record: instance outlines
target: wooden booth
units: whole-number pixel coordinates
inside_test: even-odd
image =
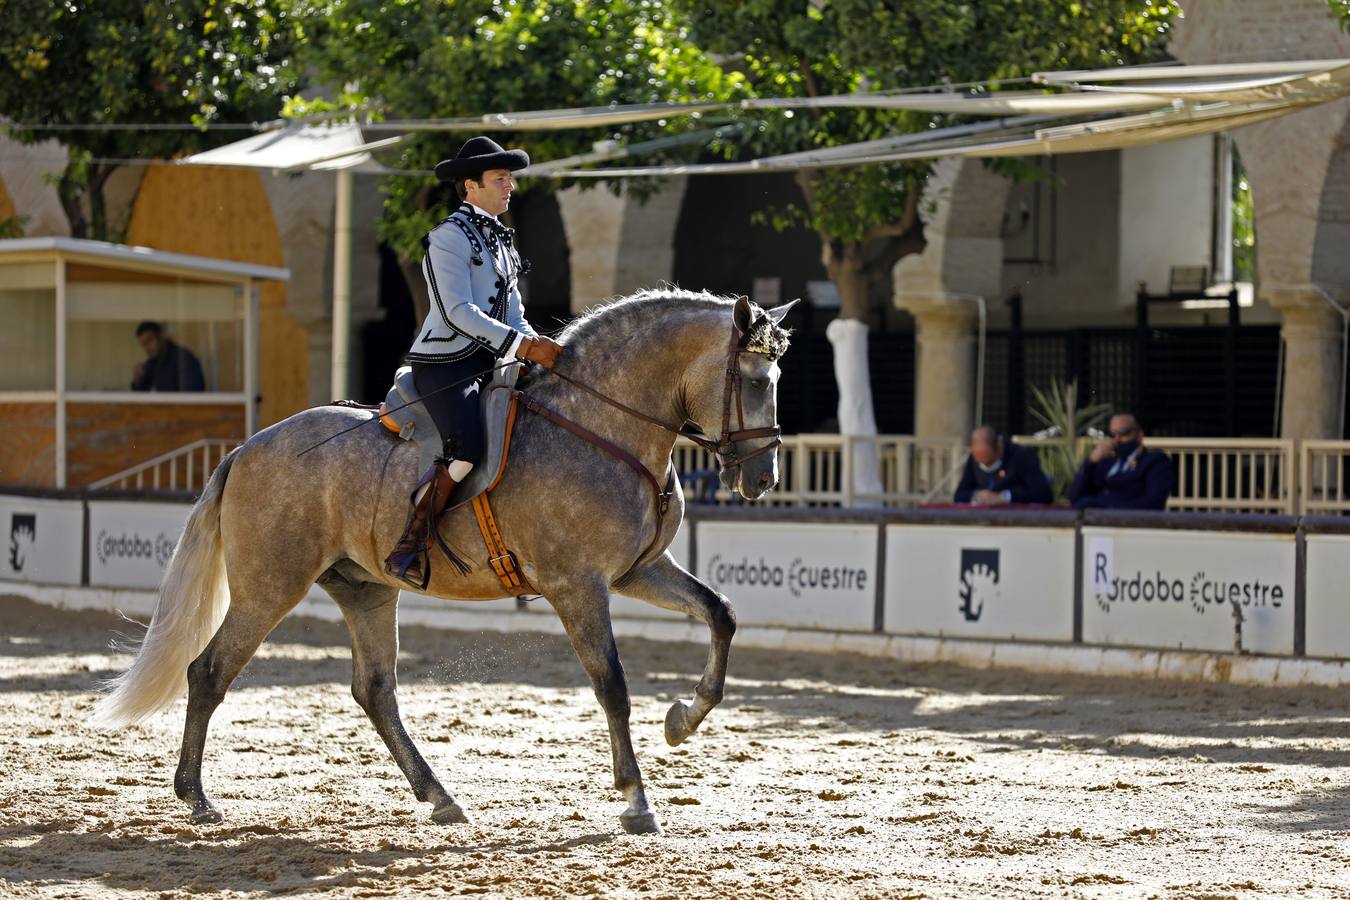
[[[72,238],[43,237],[0,240],[0,418],[0,485],[58,488],[100,486],[156,461],[181,459],[185,471],[196,463],[196,473],[174,489],[199,488],[209,463],[195,461],[192,448],[239,443],[256,430],[258,401],[258,281],[289,279],[285,269]],[[139,322],[158,322],[167,337],[199,360],[205,390],[164,392],[132,390],[133,372],[147,357],[135,334]],[[125,484],[130,487],[171,487],[167,485]]]

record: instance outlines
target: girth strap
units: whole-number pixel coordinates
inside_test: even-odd
[[[501,463],[496,479],[486,490],[471,500],[471,505],[488,554],[488,564],[501,582],[506,591],[517,596],[537,593],[526,576],[515,555],[506,544],[502,536],[489,501],[489,494],[498,486],[505,470],[518,409],[518,394],[513,393],[507,417]],[[489,390],[506,390],[506,386],[498,385]]]
[[[488,499],[487,492],[476,496],[472,499],[471,504],[488,552],[490,566],[508,592],[518,596],[525,594],[537,593],[529,582],[513,552],[507,547],[502,537]]]

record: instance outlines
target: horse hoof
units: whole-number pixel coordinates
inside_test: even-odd
[[[439,824],[467,824],[469,819],[460,806],[455,801],[449,801],[437,807],[432,812],[433,821]]]
[[[662,830],[655,816],[651,810],[638,812],[626,811],[621,815],[621,823],[625,831],[630,834],[661,834]]]
[[[665,741],[672,747],[680,745],[694,730],[688,725],[688,711],[693,707],[689,702],[682,700],[676,700],[669,709],[665,718],[664,729]]]
[[[193,824],[218,824],[223,823],[224,817],[214,805],[209,801],[204,801],[193,808],[190,819]]]

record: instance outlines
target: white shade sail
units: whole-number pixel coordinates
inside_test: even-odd
[[[261,168],[280,170],[318,169],[325,170],[353,168],[372,164],[370,151],[399,143],[404,138],[394,137],[372,142],[365,141],[360,127],[353,123],[311,125],[295,124],[257,134],[242,140],[186,157],[180,164]]]

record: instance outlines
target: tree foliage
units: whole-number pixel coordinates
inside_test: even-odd
[[[617,104],[722,99],[736,95],[742,76],[725,72],[688,42],[686,32],[664,4],[634,0],[585,3],[566,0],[300,0],[296,8],[306,39],[305,61],[337,92],[331,101],[293,102],[291,114],[337,109],[380,120],[474,116],[488,113]],[[449,187],[425,177],[393,177],[385,180],[385,213],[381,225],[382,236],[405,261],[421,258],[421,237],[457,203]],[[502,145],[524,145],[537,162],[589,151],[598,139],[639,140],[686,123],[660,121],[612,128],[492,135]],[[451,155],[469,133],[419,132],[402,145],[397,167],[424,171]]]
[[[265,0],[0,0],[0,116],[19,125],[94,125],[110,123],[196,123],[261,121],[277,117],[296,79],[291,60],[296,34],[283,5]],[[176,156],[240,138],[239,132],[44,130],[12,128],[18,139],[29,142],[56,136],[69,148],[69,160],[57,186],[75,236],[105,238],[112,236],[101,192],[117,164],[101,160]]]
[[[1343,31],[1350,34],[1350,0],[1327,0],[1329,6],[1333,16],[1336,20]]]
[[[1141,61],[1160,52],[1178,5],[1170,0],[988,0],[978,3],[923,0],[673,0],[693,24],[692,37],[702,47],[738,59],[754,91],[762,96],[801,97],[994,80],[1008,82],[1038,70],[1101,67]],[[796,220],[817,230],[825,246],[827,267],[843,295],[845,316],[862,317],[864,283],[889,280],[889,270],[902,254],[922,247],[916,197],[930,164],[914,163],[805,171],[799,178],[806,204],[778,212],[770,219],[780,226]],[[749,150],[758,155],[833,146],[956,124],[954,117],[879,110],[833,108],[761,117],[750,132]]]

